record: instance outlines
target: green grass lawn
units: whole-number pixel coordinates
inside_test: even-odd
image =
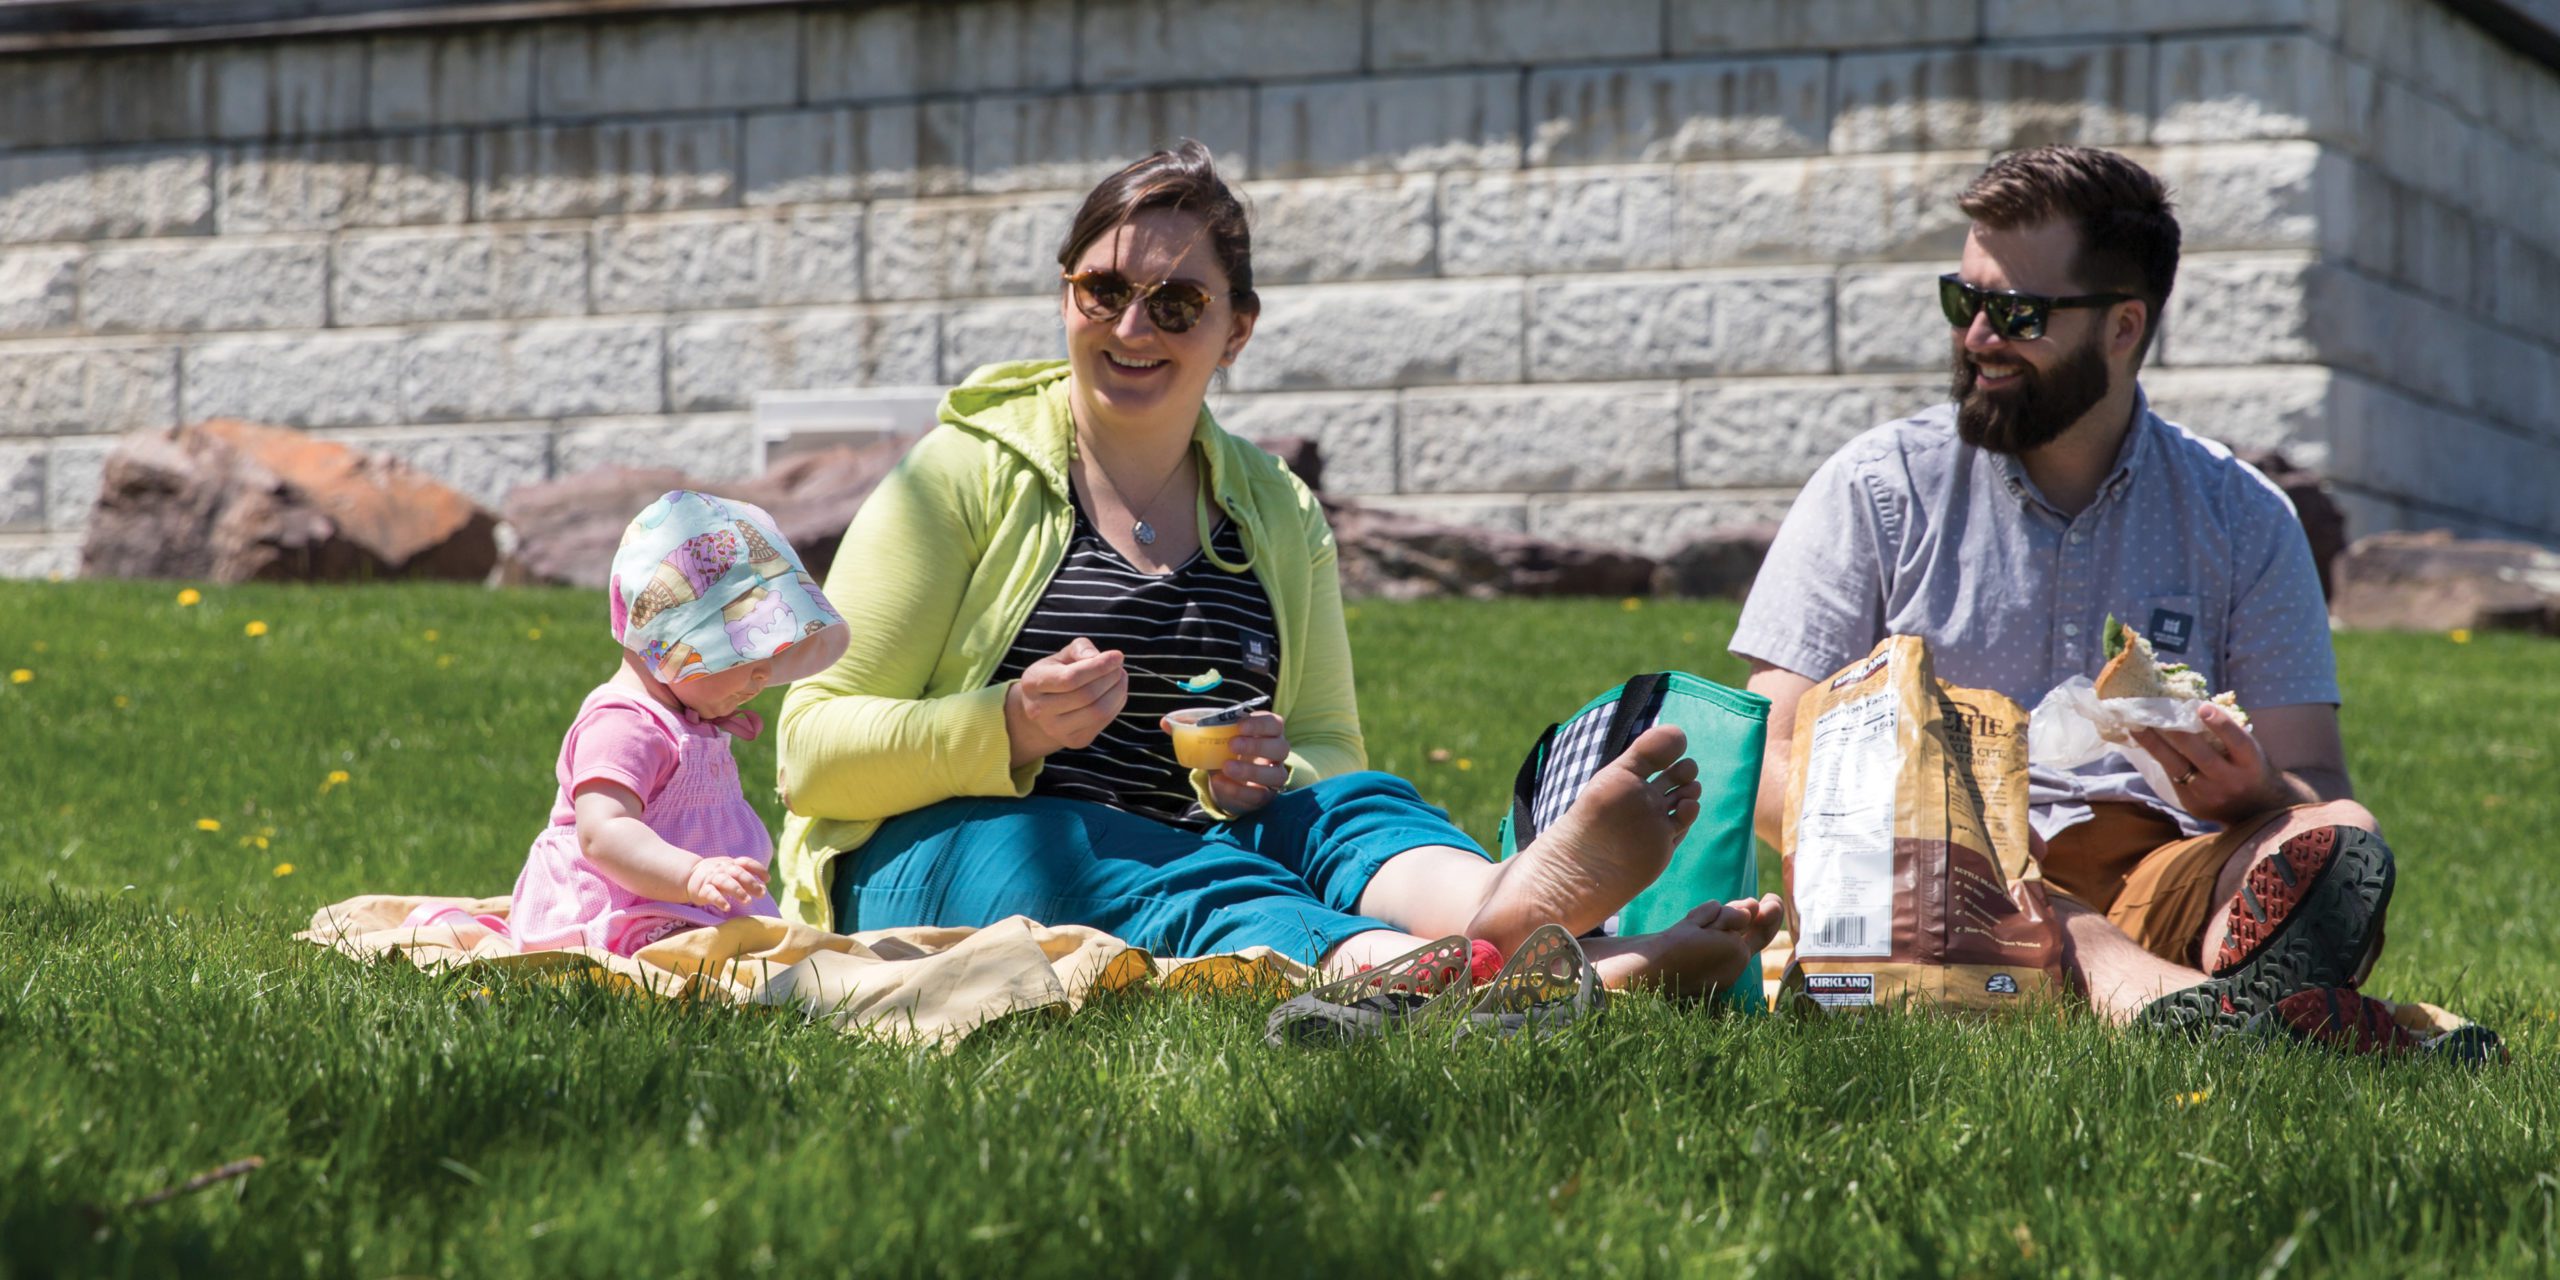
[[[947,1055],[878,1046],[782,1015],[625,998],[586,985],[428,976],[399,963],[364,966],[289,940],[317,906],[360,892],[504,893],[548,805],[559,730],[614,654],[594,592],[220,588],[181,608],[168,584],[1,585],[0,683],[0,1274],[641,1275],[818,1274],[1549,1275],[2550,1275],[2560,1235],[2560,876],[2560,645],[2504,636],[2342,636],[2349,741],[2363,797],[2387,822],[2403,871],[2377,991],[2449,1004],[2503,1031],[2516,1062],[2484,1073],[2127,1039],[2076,1013],[1980,1022],[1907,1015],[1813,1024],[1719,1018],[1639,997],[1546,1044],[1439,1046],[1415,1038],[1325,1054],[1264,1048],[1256,998],[1117,997],[1072,1020],[1014,1019]],[[1489,838],[1519,753],[1545,723],[1631,671],[1677,665],[1734,683],[1729,605],[1580,603],[1358,605],[1351,623],[1372,755]],[[117,1208],[249,1154],[262,1170],[149,1208]],[[770,745],[751,745],[744,773],[770,777]]]

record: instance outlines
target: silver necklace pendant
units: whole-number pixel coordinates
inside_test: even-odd
[[[1133,526],[1134,534],[1141,545],[1151,546],[1155,543],[1157,535],[1155,531],[1149,523],[1143,519],[1135,519]]]

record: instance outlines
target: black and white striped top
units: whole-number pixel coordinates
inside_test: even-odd
[[[1131,668],[1128,699],[1120,715],[1086,748],[1061,750],[1047,757],[1033,792],[1096,802],[1168,823],[1203,828],[1215,821],[1197,806],[1186,769],[1173,758],[1170,738],[1157,724],[1163,714],[1183,707],[1231,703],[1274,693],[1279,649],[1269,598],[1255,574],[1222,571],[1200,551],[1168,575],[1150,575],[1137,570],[1090,524],[1079,498],[1068,552],[994,674],[996,682],[1018,678],[1029,666],[1083,635],[1101,648],[1121,650]],[[1228,563],[1246,563],[1246,551],[1236,522],[1222,519],[1209,541]],[[1224,682],[1204,694],[1186,693],[1174,683],[1210,668],[1219,670]]]

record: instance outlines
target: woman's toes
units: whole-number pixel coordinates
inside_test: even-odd
[[[1686,733],[1675,725],[1658,724],[1641,733],[1615,763],[1648,779],[1682,762],[1687,746]]]

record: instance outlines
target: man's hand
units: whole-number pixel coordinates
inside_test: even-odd
[[[1127,673],[1119,650],[1101,651],[1088,638],[1078,637],[1057,653],[1033,663],[1006,691],[1004,709],[1012,765],[1016,768],[1062,749],[1086,747],[1120,713],[1127,699]]]
[[[2303,801],[2296,788],[2273,763],[2254,737],[2224,709],[2208,702],[2197,709],[2206,731],[2199,733],[2145,729],[2135,729],[2134,737],[2168,773],[2176,790],[2175,801],[2188,813],[2228,825]]]
[[[1287,761],[1290,748],[1283,717],[1269,712],[1252,712],[1240,724],[1238,732],[1228,743],[1232,757],[1206,779],[1212,799],[1227,813],[1239,816],[1258,811],[1269,804],[1286,785],[1289,771]]]
[[[766,870],[755,862],[732,857],[702,857],[686,874],[686,888],[691,901],[697,905],[714,910],[743,908],[766,892]]]

